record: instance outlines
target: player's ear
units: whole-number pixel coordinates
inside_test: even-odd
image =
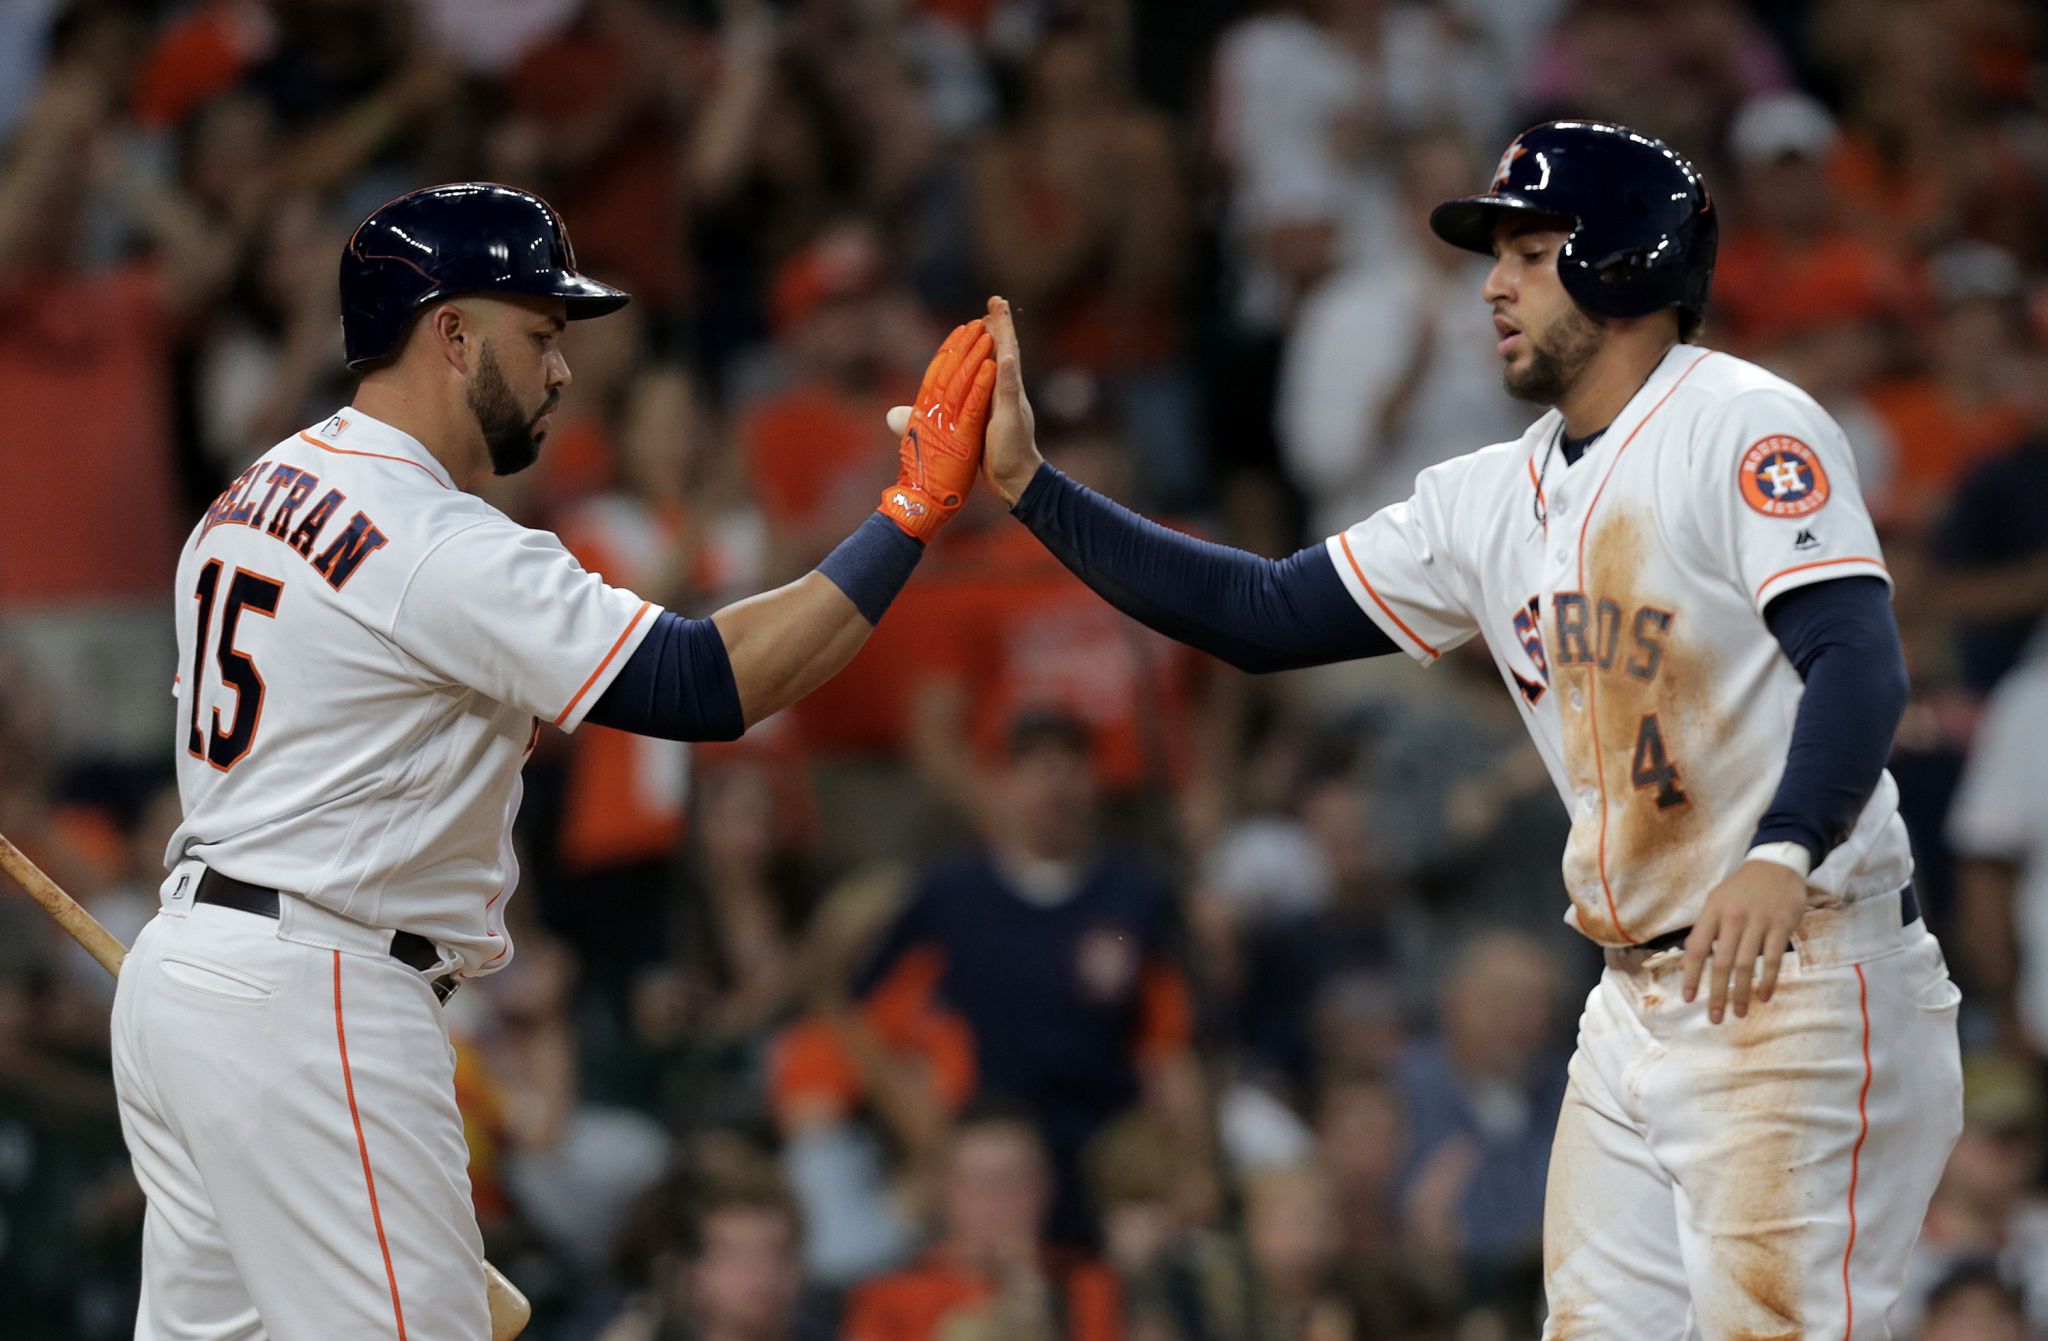
[[[455,370],[466,375],[469,370],[470,348],[475,336],[475,327],[468,314],[458,302],[447,302],[435,306],[422,324],[426,326],[442,358]]]

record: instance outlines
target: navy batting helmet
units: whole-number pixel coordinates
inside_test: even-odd
[[[1635,319],[1671,307],[1681,311],[1683,333],[1689,334],[1703,317],[1717,249],[1718,221],[1701,174],[1688,160],[1659,140],[1618,125],[1585,121],[1552,121],[1522,132],[1503,154],[1487,192],[1443,203],[1429,218],[1436,235],[1458,247],[1482,253],[1492,252],[1496,217],[1507,211],[1569,220],[1572,229],[1557,259],[1564,289],[1581,308],[1600,316]]]
[[[567,320],[604,316],[629,302],[629,294],[579,275],[566,227],[554,209],[535,194],[487,182],[432,186],[401,196],[378,209],[354,231],[340,262],[340,289],[346,360],[352,370],[376,363],[396,352],[414,315],[432,303],[469,293],[513,293],[565,299]]]

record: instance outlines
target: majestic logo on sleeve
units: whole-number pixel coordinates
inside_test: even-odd
[[[1737,473],[1744,500],[1757,512],[1776,518],[1799,518],[1819,510],[1828,500],[1831,488],[1817,454],[1805,443],[1792,435],[1770,435],[1751,445],[1743,456]]]

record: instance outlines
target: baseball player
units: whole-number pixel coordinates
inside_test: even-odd
[[[1507,389],[1549,409],[1520,436],[1424,470],[1410,497],[1285,560],[1265,560],[1158,528],[1045,467],[1035,450],[1007,305],[990,300],[1000,370],[984,473],[1020,519],[1078,575],[1132,616],[1252,671],[1403,651],[1426,664],[1476,635],[1489,650],[1573,821],[1563,865],[1571,925],[1606,948],[1607,969],[1587,1000],[1550,1168],[1545,1230],[1548,1338],[1883,1338],[1910,1246],[1961,1122],[1956,989],[1912,899],[1910,853],[1885,761],[1906,691],[1886,572],[1841,430],[1809,396],[1759,367],[1695,344],[1712,276],[1717,216],[1698,172],[1663,143],[1614,125],[1555,121],[1512,142],[1485,193],[1440,205],[1430,219],[1439,237],[1495,259],[1484,285]]]
[[[489,1334],[482,1260],[448,1041],[436,997],[509,961],[503,903],[518,881],[510,833],[521,795],[520,770],[544,725],[571,731],[585,721],[672,739],[730,739],[825,681],[852,657],[972,483],[995,372],[980,321],[953,330],[926,373],[896,482],[874,515],[806,577],[698,620],[683,619],[583,571],[552,535],[522,528],[463,488],[484,472],[514,473],[535,461],[570,373],[558,344],[566,322],[609,314],[629,296],[580,275],[561,219],[535,195],[474,182],[428,188],[382,206],[353,233],[339,265],[346,357],[363,378],[353,405],[272,447],[227,488],[194,528],[177,569],[176,763],[185,819],[170,842],[160,913],[141,934],[118,982],[112,1052],[125,1135],[148,1200],[138,1338],[476,1340]]]

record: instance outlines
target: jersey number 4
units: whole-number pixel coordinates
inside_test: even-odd
[[[1651,713],[1641,718],[1632,758],[1632,781],[1637,788],[1656,787],[1656,805],[1662,810],[1686,804],[1689,798],[1677,784],[1678,769],[1668,760],[1657,714]]]
[[[265,686],[250,657],[233,645],[243,612],[274,618],[283,587],[280,581],[237,567],[221,604],[216,658],[222,684],[237,691],[233,720],[224,727],[218,706],[211,712],[211,731],[202,733],[200,715],[201,689],[212,622],[223,569],[220,559],[204,565],[194,593],[199,605],[190,687],[191,709],[187,748],[192,757],[205,759],[216,768],[227,772],[249,752],[260,719]]]

